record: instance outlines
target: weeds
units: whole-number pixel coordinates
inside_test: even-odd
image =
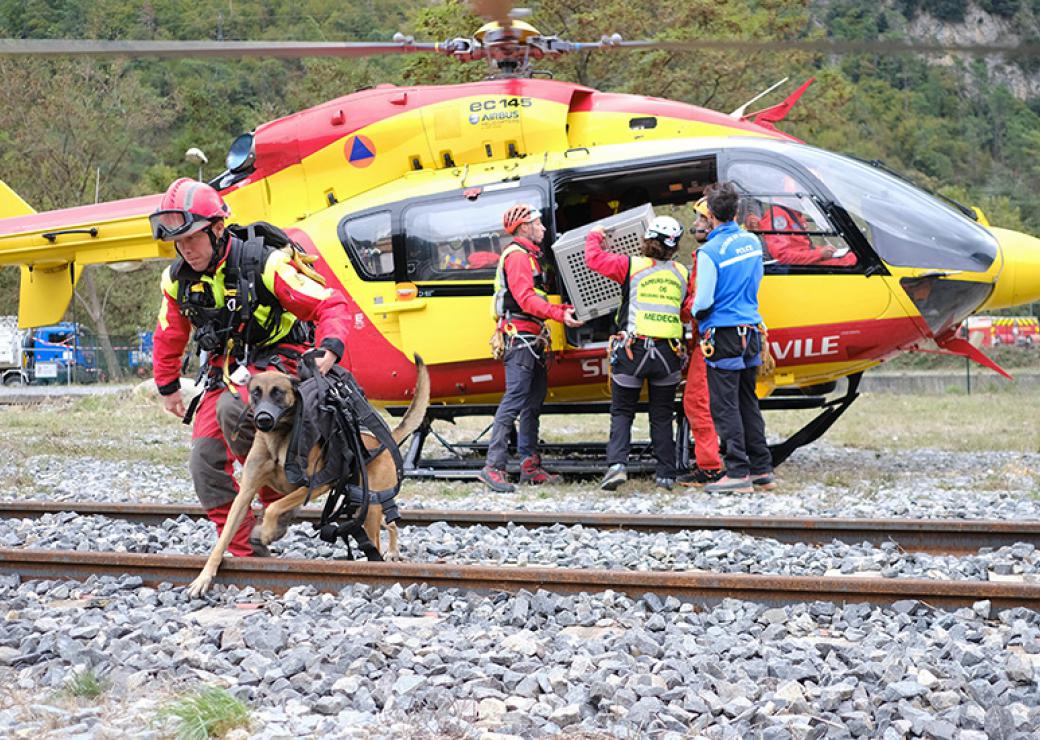
[[[210,686],[203,688],[189,695],[185,696],[162,708],[156,715],[156,721],[161,722],[176,720],[176,733],[179,740],[203,740],[207,738],[220,736],[235,728],[249,726],[249,710],[246,704],[229,693],[223,688]]]
[[[67,681],[63,687],[62,694],[76,698],[95,699],[101,696],[108,688],[106,681],[99,679],[92,669],[78,673]]]

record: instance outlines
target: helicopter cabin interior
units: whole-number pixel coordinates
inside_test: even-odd
[[[420,297],[490,295],[498,258],[510,241],[501,224],[502,213],[516,202],[527,202],[541,210],[547,230],[545,244],[551,244],[561,233],[649,202],[658,215],[673,215],[688,229],[677,258],[689,266],[695,242],[689,232],[695,219],[692,208],[709,184],[724,178],[733,181],[742,195],[737,218],[745,228],[760,235],[766,252],[766,274],[857,273],[872,260],[863,260],[863,246],[848,243],[803,174],[755,152],[713,152],[660,162],[623,162],[592,168],[574,169],[416,198],[349,215],[340,223],[340,238],[356,271],[361,279],[415,283]],[[614,329],[612,316],[602,316],[567,332],[568,345],[579,347],[606,341]],[[563,292],[552,263],[552,249],[546,249],[550,292]]]

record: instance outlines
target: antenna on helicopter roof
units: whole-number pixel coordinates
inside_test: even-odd
[[[730,113],[729,117],[739,120],[744,117],[746,110],[749,106],[768,94],[788,81],[789,77],[785,77],[773,85],[752,98]]]

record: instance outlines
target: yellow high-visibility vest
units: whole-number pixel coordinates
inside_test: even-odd
[[[630,259],[627,308],[624,318],[624,328],[627,333],[648,337],[670,339],[680,339],[684,335],[680,312],[686,296],[689,274],[687,268],[674,260],[657,260],[644,256],[635,256]]]

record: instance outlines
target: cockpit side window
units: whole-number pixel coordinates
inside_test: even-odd
[[[787,154],[814,174],[834,199],[851,217],[880,257],[890,265],[936,269],[984,272],[991,266],[998,252],[997,240],[985,229],[938,199],[877,167],[836,154],[801,145],[790,147]]]
[[[493,279],[501,253],[512,241],[502,226],[502,217],[506,210],[515,203],[527,203],[544,211],[545,197],[537,188],[516,188],[500,191],[476,190],[454,193],[448,198],[432,201],[426,200],[407,207],[403,217],[407,279],[411,281],[456,281]]]
[[[794,271],[829,272],[857,271],[860,261],[856,254],[824,213],[809,187],[790,171],[759,160],[732,162],[727,170],[727,178],[733,182],[742,196],[737,215],[737,221],[749,231],[758,235],[763,243],[767,273],[785,273]]]
[[[380,211],[346,219],[340,226],[341,240],[357,272],[364,280],[392,280],[394,276],[394,259],[392,241],[392,220],[390,211]]]

